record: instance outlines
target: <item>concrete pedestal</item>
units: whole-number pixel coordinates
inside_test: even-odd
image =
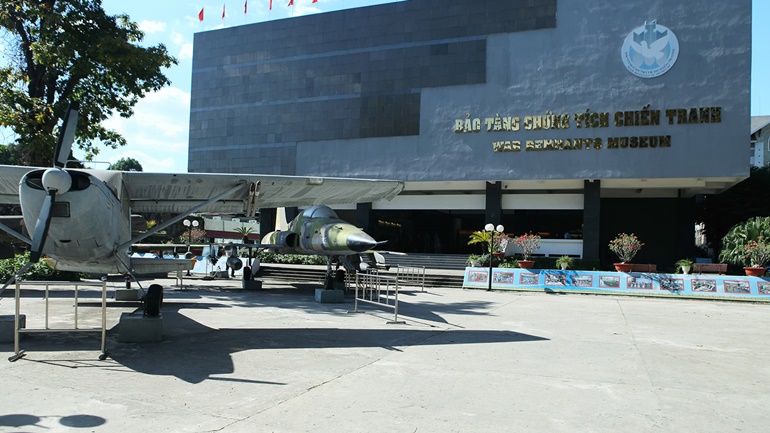
[[[329,290],[320,288],[315,290],[315,301],[321,303],[344,303],[344,290]]]
[[[260,280],[242,280],[243,286],[241,287],[245,290],[258,290],[262,289],[262,281]]]
[[[14,315],[0,315],[0,343],[10,343],[14,342],[14,335],[15,331],[14,324]],[[20,328],[26,328],[26,316],[23,314],[19,314],[19,320]]]
[[[148,317],[138,313],[122,313],[120,319],[118,329],[118,342],[156,342],[162,340],[163,330],[163,325],[162,314],[154,317]]]
[[[115,301],[139,301],[141,297],[140,290],[138,289],[115,289]]]

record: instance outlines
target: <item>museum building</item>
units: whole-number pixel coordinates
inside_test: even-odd
[[[389,239],[388,249],[410,252],[451,253],[479,252],[478,246],[467,246],[468,234],[489,223],[504,225],[507,234],[540,233],[543,238],[542,254],[571,254],[608,264],[616,260],[606,245],[618,232],[634,233],[646,244],[634,261],[671,268],[677,259],[694,256],[694,210],[696,201],[705,194],[719,193],[748,177],[750,164],[751,0],[626,0],[413,0],[200,32],[194,36],[188,171],[355,177],[405,180],[406,189],[393,200],[337,208],[339,215],[362,227],[378,239]],[[271,226],[274,210],[261,209],[262,227]]]

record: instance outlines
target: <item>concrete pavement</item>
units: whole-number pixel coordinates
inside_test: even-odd
[[[108,360],[98,361],[99,337],[95,334],[27,334],[20,344],[28,355],[12,364],[13,344],[0,343],[0,431],[55,432],[78,428],[94,432],[143,431],[198,432],[569,432],[765,432],[770,424],[770,305],[761,304],[607,296],[478,291],[447,288],[402,294],[399,312],[404,325],[386,324],[394,315],[389,311],[364,305],[365,314],[352,314],[352,297],[343,304],[316,304],[312,285],[290,285],[265,280],[264,290],[243,292],[237,280],[193,281],[190,290],[173,290],[174,280],[154,280],[165,287],[164,340],[156,343],[117,343],[119,313],[136,310],[137,303],[111,302],[108,311]],[[41,291],[26,289],[22,304],[30,328],[41,325],[43,306]],[[98,292],[89,291],[80,298],[81,326],[99,323]],[[67,316],[72,300],[54,299],[51,308],[58,320]],[[0,303],[0,314],[13,314],[12,291]]]

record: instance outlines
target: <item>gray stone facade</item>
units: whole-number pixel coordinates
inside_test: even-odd
[[[667,1],[539,0],[416,0],[222,29],[195,35],[190,130],[189,171],[237,172],[395,178],[409,181],[747,177],[746,132],[749,128],[749,111],[751,0],[720,1]],[[676,64],[661,77],[646,79],[632,75],[623,65],[620,49],[628,33],[652,19],[674,31],[681,47]],[[569,119],[568,128],[524,130],[524,118],[548,114],[563,115]],[[658,112],[659,125],[616,126],[616,113],[633,112],[638,119],[643,108]],[[684,110],[690,122],[691,110],[718,107],[718,123],[680,123],[676,113],[667,117],[667,110]],[[670,137],[670,146],[621,148],[624,137],[645,137]],[[486,132],[486,118],[520,118],[520,131]],[[485,125],[481,132],[455,133],[455,122],[469,116]],[[579,128],[577,115],[606,114],[608,122],[596,128]],[[494,142],[501,148],[507,143],[521,142],[522,151],[493,151]]]

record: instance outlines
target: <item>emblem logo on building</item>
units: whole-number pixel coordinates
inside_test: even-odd
[[[624,42],[621,51],[621,56],[624,64],[631,73],[642,78],[653,78],[661,76],[673,66],[677,59],[679,51],[678,39],[670,29],[657,23],[653,21],[646,21],[644,25],[636,28],[629,33]]]

